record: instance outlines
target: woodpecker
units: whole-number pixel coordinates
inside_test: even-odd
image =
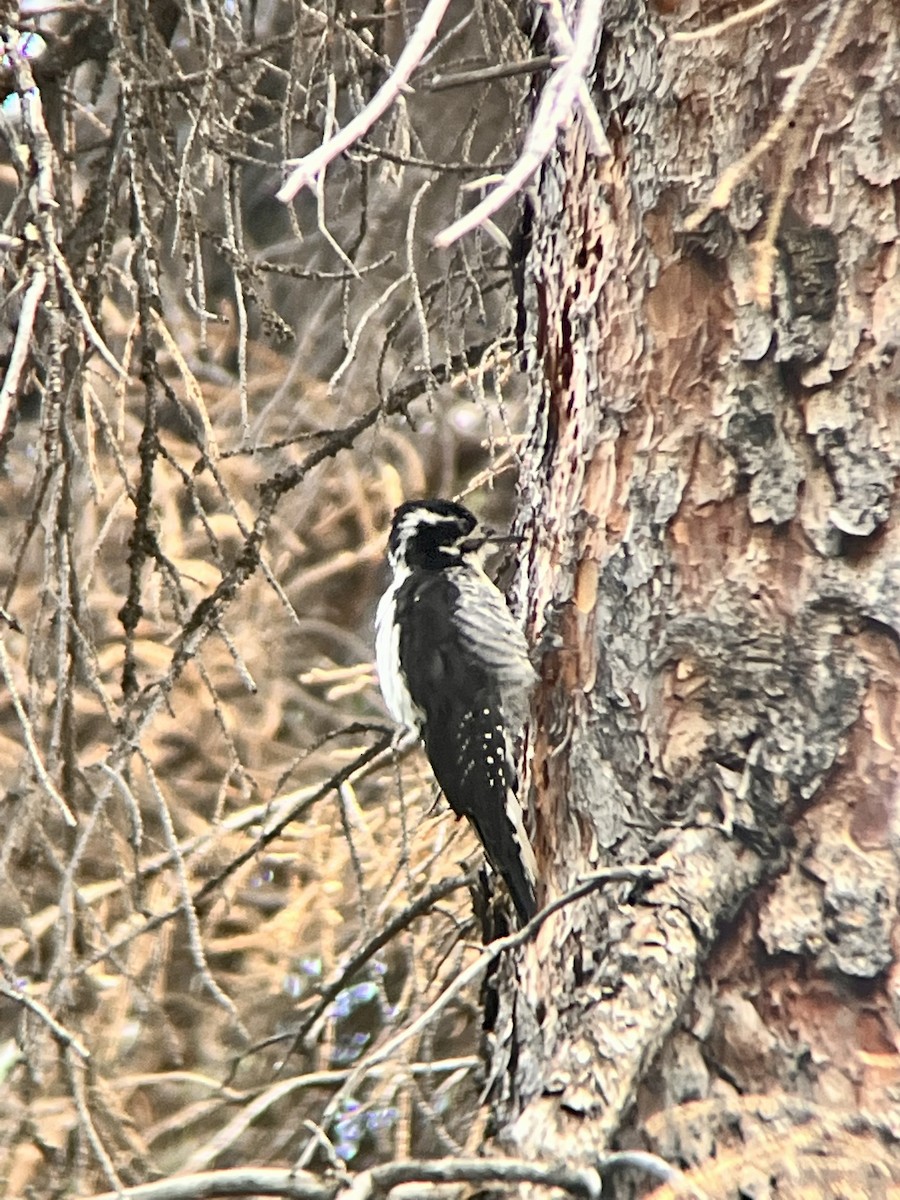
[[[477,532],[477,519],[466,507],[443,499],[403,503],[394,515],[387,548],[393,578],[378,605],[376,620],[376,658],[380,685],[389,712],[397,722],[415,731],[423,742],[432,770],[452,810],[472,823],[490,863],[506,882],[521,925],[535,915],[535,862],[518,797],[514,746],[522,731],[536,677],[524,637],[500,592],[483,570],[482,559],[490,537]]]

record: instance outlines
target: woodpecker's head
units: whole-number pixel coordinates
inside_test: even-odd
[[[483,548],[486,537],[472,535],[478,525],[475,516],[463,506],[447,500],[423,500],[404,503],[395,511],[388,544],[388,555],[391,565],[395,570],[399,567],[438,570],[459,564],[465,556],[474,554]]]

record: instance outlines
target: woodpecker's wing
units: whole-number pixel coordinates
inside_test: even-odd
[[[528,713],[530,695],[536,682],[536,676],[529,657],[527,644],[523,632],[512,616],[501,593],[480,568],[468,568],[447,572],[457,589],[455,617],[459,629],[468,646],[494,675],[499,685],[505,715],[509,726],[515,726],[514,737],[518,735]]]
[[[413,703],[424,713],[423,736],[431,767],[453,811],[470,819],[494,868],[504,877],[522,923],[535,913],[533,853],[525,829],[517,796],[513,745],[526,709],[528,693],[535,679],[524,638],[497,589],[487,580],[464,568],[413,574],[396,593],[397,617],[400,630],[399,657]]]

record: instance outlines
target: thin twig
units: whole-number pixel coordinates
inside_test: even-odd
[[[714,38],[741,24],[748,22],[783,4],[785,0],[760,0],[760,2],[731,15],[719,22],[691,31],[677,31],[670,35],[673,42],[690,42],[706,38]]]
[[[546,6],[547,22],[551,38],[559,51],[558,64],[562,65],[576,55],[576,39],[585,38],[590,35],[598,39],[603,0],[598,0],[595,12],[585,14],[579,22],[578,31],[574,37],[567,24],[561,0],[541,0]],[[577,76],[577,99],[593,142],[594,154],[607,157],[612,154],[605,131],[586,80],[586,75],[593,63],[593,59],[581,60],[581,67]]]
[[[545,84],[520,156],[498,185],[476,206],[437,235],[434,240],[437,247],[446,248],[491,217],[509,200],[521,191],[551,153],[560,129],[570,120],[577,100],[580,105],[598,153],[604,152],[605,135],[585,83],[585,76],[595,62],[603,0],[583,0],[576,29],[570,34],[556,6],[548,2],[547,11],[553,16],[552,31],[563,43],[560,48],[565,56],[562,64]]]
[[[348,270],[357,279],[361,278],[353,262],[329,229],[325,209],[325,187],[315,187],[317,227],[325,240]],[[337,83],[333,74],[329,74],[326,89],[326,110],[323,131],[326,144],[332,137],[332,130],[336,123]]]
[[[49,214],[56,205],[53,165],[53,144],[48,133],[44,116],[40,89],[36,86],[29,59],[19,48],[17,35],[13,34],[11,40],[6,40],[6,57],[11,60],[18,90],[20,107],[24,124],[31,134],[35,173],[35,207],[41,214]]]
[[[36,774],[45,790],[60,812],[67,825],[74,828],[77,823],[76,818],[52,781],[43,762],[30,721],[22,703],[13,676],[12,666],[2,639],[0,639],[0,674],[2,674],[21,725],[22,733]]]
[[[790,197],[802,147],[808,133],[809,115],[805,112],[799,116],[793,129],[788,130],[780,167],[780,176],[775,195],[771,203],[763,238],[752,246],[756,262],[753,277],[753,292],[756,303],[763,308],[770,308],[772,300],[772,286],[777,249],[776,243],[787,203]]]
[[[528,942],[548,919],[558,911],[611,882],[661,882],[667,874],[660,868],[650,865],[624,865],[604,869],[581,879],[575,887],[555,899],[538,913],[521,929],[489,944],[472,963],[458,974],[437,998],[415,1019],[380,1046],[375,1048],[357,1064],[346,1084],[332,1099],[326,1107],[318,1123],[326,1128],[335,1115],[343,1097],[354,1089],[371,1067],[387,1061],[407,1042],[419,1034],[466,988],[481,976],[499,956]],[[305,1152],[298,1161],[299,1166],[305,1165]]]
[[[259,1091],[249,1102],[242,1103],[242,1107],[226,1125],[211,1136],[207,1142],[195,1151],[181,1168],[185,1173],[203,1170],[220,1155],[233,1145],[251,1124],[280,1100],[301,1090],[336,1086],[345,1083],[353,1068],[341,1070],[325,1070],[288,1078]],[[479,1067],[482,1061],[473,1055],[426,1063],[413,1063],[403,1069],[406,1075],[418,1077],[471,1071]],[[381,1071],[374,1069],[369,1078],[385,1077],[395,1081],[398,1073],[396,1067],[390,1066]],[[246,1102],[246,1096],[237,1092],[233,1098]]]
[[[471,886],[475,878],[474,873],[443,879],[414,900],[404,909],[393,917],[370,939],[359,949],[352,953],[329,984],[325,986],[314,1008],[305,1018],[300,1028],[293,1032],[276,1034],[266,1040],[263,1047],[291,1036],[294,1040],[291,1052],[305,1039],[332,1002],[346,985],[374,955],[417,919],[434,908],[437,903],[464,887]]]
[[[118,1194],[124,1190],[120,1177],[97,1129],[89,1106],[87,1089],[85,1085],[85,1062],[73,1058],[70,1046],[64,1053],[64,1060],[71,1090],[71,1094],[81,1127],[108,1181]]]
[[[544,55],[516,63],[503,63],[451,74],[436,74],[428,84],[428,91],[437,92],[454,88],[473,85],[525,74],[535,74],[559,65],[561,60],[548,55]]]
[[[137,752],[144,766],[151,791],[156,801],[160,821],[163,831],[167,848],[172,859],[181,899],[180,907],[184,915],[193,962],[197,972],[214,1001],[230,1015],[238,1032],[249,1042],[250,1037],[232,1000],[214,978],[207,962],[199,920],[192,896],[184,857],[180,852],[172,816],[148,755],[139,745]]]
[[[338,1185],[322,1183],[310,1172],[261,1167],[251,1167],[199,1173],[190,1176],[174,1177],[89,1197],[88,1200],[211,1200],[215,1197],[249,1197],[253,1196],[280,1197],[290,1200],[334,1200]]]
[[[430,337],[426,312],[419,283],[419,274],[416,268],[415,256],[416,240],[416,224],[420,203],[433,184],[427,179],[418,189],[411,201],[406,233],[407,272],[411,287],[414,309],[418,323],[422,358],[421,364],[424,374],[424,381],[430,405],[433,401],[435,390],[435,383],[432,368]]]
[[[288,825],[295,821],[314,804],[356,776],[387,750],[391,740],[390,734],[385,734],[371,746],[362,751],[356,759],[342,768],[299,803],[292,806],[285,815],[280,815],[274,823],[268,822],[254,843],[236,857],[221,871],[204,884],[193,898],[194,906],[200,905],[227,878],[247,862],[254,858],[270,843],[280,837]]]
[[[847,0],[842,9],[842,0],[830,0],[828,12],[808,56],[798,69],[785,93],[779,113],[752,147],[721,174],[709,199],[684,221],[684,231],[691,232],[697,231],[713,213],[728,206],[735,189],[764,155],[784,138],[799,106],[804,99],[807,87],[815,72],[830,59],[848,26],[860,0]]]
[[[328,139],[315,150],[301,158],[278,193],[276,198],[288,204],[303,187],[318,188],[325,168],[364,135],[394,102],[405,88],[412,73],[436,34],[451,0],[430,0],[398,59],[392,72],[363,110],[342,129]]]
[[[51,241],[49,248],[55,265],[67,294],[80,319],[88,339],[103,360],[122,380],[127,380],[128,374],[109,349],[95,325],[78,291],[66,261],[55,241]]]
[[[391,736],[388,732],[379,743],[361,753],[354,762],[314,789],[303,789],[285,798],[276,808],[277,819],[272,823],[270,805],[255,805],[251,811],[258,813],[261,821],[270,816],[262,832],[250,847],[236,856],[214,877],[206,881],[192,897],[192,904],[195,909],[227,878],[260,852],[270,842],[281,835],[288,824],[302,815],[316,802],[332,791],[344,781],[360,778],[385,765]],[[74,968],[74,974],[82,974],[97,963],[111,957],[138,938],[145,936],[178,916],[184,909],[180,904],[149,916],[140,927],[131,928],[116,941],[108,944],[95,951]],[[171,866],[177,860],[171,852],[153,861],[153,869]],[[205,843],[207,835],[192,840],[192,848],[198,849]],[[241,814],[240,828],[246,824],[246,814]],[[299,795],[305,799],[297,801]]]
[[[14,342],[7,369],[0,392],[0,437],[5,430],[11,403],[16,395],[21,375],[27,360],[33,333],[37,310],[47,285],[47,276],[43,267],[38,265],[23,298]]]
[[[343,359],[333,373],[328,382],[328,388],[331,393],[341,378],[354,361],[358,345],[363,332],[371,319],[381,312],[393,293],[409,282],[409,276],[404,274],[388,284],[381,293],[361,315],[351,336]]]
[[[576,886],[554,900],[534,916],[522,929],[498,939],[485,948],[476,960],[456,977],[440,996],[414,1021],[374,1051],[366,1063],[359,1063],[356,1072],[362,1076],[369,1065],[386,1061],[397,1049],[427,1026],[459,992],[476,979],[504,952],[518,947],[528,942],[547,920],[558,911],[612,882],[661,882],[665,877],[664,870],[650,865],[625,865],[603,869],[581,879]]]
[[[81,1040],[62,1025],[43,1004],[32,997],[23,989],[15,988],[0,982],[0,994],[31,1012],[44,1023],[58,1042],[64,1047],[71,1047],[79,1057],[86,1062],[90,1057],[90,1052]]]
[[[387,148],[376,145],[364,139],[360,139],[349,154],[351,158],[358,152],[363,155],[376,157],[397,165],[407,167],[416,167],[445,174],[452,173],[482,175],[487,171],[495,169],[499,170],[508,169],[508,165],[503,163],[466,162],[455,160],[439,160],[425,158],[407,153],[398,153]],[[371,268],[361,268],[362,271]]]

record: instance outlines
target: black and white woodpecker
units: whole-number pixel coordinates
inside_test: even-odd
[[[376,655],[379,681],[388,710],[397,722],[417,732],[424,744],[433,772],[453,811],[471,821],[491,865],[505,880],[521,925],[535,913],[535,861],[517,794],[515,748],[528,712],[530,694],[536,681],[526,642],[503,597],[483,569],[482,560],[491,536],[477,533],[477,518],[464,506],[445,500],[405,502],[394,514],[387,552],[393,577],[378,606],[376,621]]]

